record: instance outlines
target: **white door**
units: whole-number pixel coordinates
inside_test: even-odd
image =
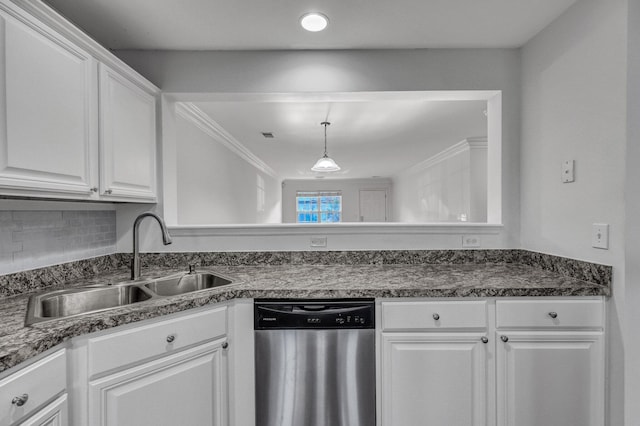
[[[604,426],[604,362],[602,333],[580,332],[551,332],[545,333],[503,332],[498,334],[497,354],[497,417],[499,426]]]
[[[360,222],[387,222],[387,198],[385,190],[359,190],[359,200]]]
[[[100,142],[101,196],[108,199],[121,197],[132,198],[142,201],[155,201],[156,197],[156,98],[126,78],[103,64],[100,64]]]
[[[219,341],[214,344],[201,345],[206,351],[191,350],[169,356],[92,381],[89,385],[89,424],[99,426],[224,426],[226,419],[226,357]]]
[[[54,194],[76,198],[92,196],[92,182],[97,182],[97,127],[95,118],[97,103],[97,71],[95,59],[40,23],[4,4],[0,4],[0,113],[0,192],[7,194],[45,196]]]
[[[68,426],[68,413],[67,394],[64,394],[52,402],[20,424],[20,426]]]
[[[427,425],[450,426],[482,426],[486,424],[487,368],[487,347],[482,341],[483,334],[475,333],[454,333],[450,334],[428,333],[383,334],[382,348],[381,405],[382,426],[408,426]]]

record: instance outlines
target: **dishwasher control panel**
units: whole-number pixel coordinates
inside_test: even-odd
[[[285,299],[256,299],[254,305],[254,326],[255,330],[276,329],[359,329],[375,328],[375,304],[373,299],[307,299],[303,300]]]

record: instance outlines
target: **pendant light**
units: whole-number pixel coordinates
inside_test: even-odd
[[[327,150],[327,138],[326,134],[327,130],[327,126],[332,123],[324,121],[325,122],[319,123],[324,126],[324,153],[323,157],[319,159],[311,169],[312,171],[319,172],[332,172],[339,171],[340,167],[336,164],[334,160],[328,157]]]

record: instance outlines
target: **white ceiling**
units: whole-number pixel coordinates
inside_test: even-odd
[[[199,102],[195,104],[222,128],[285,179],[303,179],[321,175],[331,178],[370,178],[374,176],[389,177],[422,161],[467,137],[487,136],[486,101],[432,101],[407,97],[406,99],[386,99],[359,101],[334,100],[330,101],[248,102]],[[327,174],[315,173],[310,170],[316,160],[322,156],[324,147],[324,128],[320,123],[325,120],[332,122],[327,129],[328,153],[343,168],[339,172]],[[260,132],[274,132],[275,138],[266,140]]]
[[[276,1],[252,0],[44,0],[107,47],[113,49],[235,50],[270,49],[345,49],[520,47],[569,7],[577,0],[327,0],[280,0]],[[309,11],[320,11],[331,19],[328,28],[320,33],[308,33],[297,24],[300,17]]]

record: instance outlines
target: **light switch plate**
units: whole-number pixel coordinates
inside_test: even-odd
[[[609,225],[601,223],[594,223],[592,226],[592,245],[594,248],[607,249],[609,248]]]
[[[562,167],[562,182],[565,183],[570,183],[575,181],[574,170],[574,160],[568,160],[563,162]]]
[[[477,248],[481,246],[481,243],[480,236],[476,235],[465,235],[463,236],[462,237],[462,247],[465,248]]]
[[[327,237],[325,236],[313,236],[311,237],[310,246],[313,247],[326,247],[327,245]]]

